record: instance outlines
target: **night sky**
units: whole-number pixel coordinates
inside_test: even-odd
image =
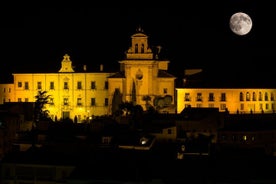
[[[130,47],[130,37],[136,30],[139,25],[149,37],[149,44],[155,46],[162,45],[161,56],[165,59],[170,60],[169,71],[177,76],[181,76],[186,68],[202,68],[211,72],[214,76],[230,78],[234,76],[237,81],[241,78],[252,80],[256,78],[263,80],[268,78],[273,80],[275,71],[273,64],[276,59],[276,31],[275,24],[276,12],[273,5],[273,1],[243,0],[203,1],[184,2],[180,4],[166,8],[97,8],[77,6],[73,8],[68,6],[47,8],[42,6],[38,8],[10,8],[1,13],[1,55],[0,70],[1,76],[17,72],[57,72],[64,54],[69,54],[73,63],[76,67],[87,64],[89,68],[99,68],[99,64],[104,64],[106,70],[117,71],[119,67],[118,61],[122,59],[125,51]],[[232,14],[239,11],[247,13],[253,21],[253,27],[249,34],[242,36],[235,35],[229,28],[229,20]]]

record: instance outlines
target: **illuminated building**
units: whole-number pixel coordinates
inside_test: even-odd
[[[135,105],[141,105],[145,111],[149,107],[153,107],[160,112],[171,113],[179,113],[186,107],[214,107],[219,108],[219,111],[227,111],[230,113],[270,113],[275,111],[275,95],[276,89],[258,88],[220,88],[186,87],[175,87],[175,76],[168,73],[169,60],[163,60],[159,57],[160,47],[150,47],[148,43],[148,37],[140,27],[136,33],[131,36],[131,45],[125,54],[125,58],[119,62],[120,67],[120,71],[111,73],[103,71],[103,64],[98,72],[88,72],[85,64],[82,71],[75,71],[72,66],[72,62],[69,55],[65,54],[61,63],[61,67],[58,72],[50,73],[13,73],[13,84],[0,84],[0,103],[9,102],[34,102],[38,91],[41,90],[46,91],[50,95],[49,102],[46,107],[49,111],[52,119],[69,118],[77,118],[77,122],[82,122],[94,116],[108,115],[112,115],[112,103],[115,97],[124,102],[131,102]],[[187,70],[189,76],[201,72],[201,70]],[[187,82],[184,77],[183,83]]]
[[[34,102],[39,90],[43,91],[47,91],[47,95],[50,95],[49,102],[46,106],[50,116],[53,120],[63,118],[77,118],[77,122],[82,122],[94,116],[108,115],[112,114],[112,101],[114,97],[114,92],[117,91],[122,102],[131,102],[135,105],[141,105],[144,110],[150,106],[154,106],[167,112],[171,111],[175,113],[174,102],[174,89],[175,77],[167,72],[169,61],[158,59],[159,49],[154,53],[148,44],[148,36],[139,28],[136,33],[131,36],[131,45],[127,51],[124,60],[119,61],[120,67],[120,71],[115,73],[104,72],[102,64],[99,72],[88,72],[85,65],[82,71],[76,72],[72,66],[72,62],[69,55],[65,54],[61,63],[61,67],[59,71],[54,73],[13,73],[13,84],[0,84],[1,92],[0,103],[9,102]]]
[[[203,71],[194,69],[192,70],[186,70],[187,77],[183,79],[184,87],[176,88],[177,100],[177,113],[179,113],[186,107],[212,107],[219,108],[220,113],[221,112],[227,111],[231,114],[240,113],[274,113],[275,109],[275,95],[276,89],[264,88],[230,88],[225,87],[219,88],[209,87],[199,87],[198,83],[195,87],[191,87],[192,85],[185,87],[185,83],[189,83],[189,76],[196,75]]]

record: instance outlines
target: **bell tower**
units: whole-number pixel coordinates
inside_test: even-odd
[[[128,50],[126,54],[126,59],[153,59],[153,53],[151,48],[149,47],[148,42],[148,37],[144,32],[141,27],[139,27],[134,35],[131,36],[131,46]]]
[[[174,97],[174,83],[175,77],[167,72],[169,61],[158,58],[155,54],[159,54],[159,52],[156,53],[152,51],[148,41],[148,37],[140,27],[139,27],[133,35],[131,35],[131,41],[130,46],[125,53],[125,59],[119,61],[120,67],[120,72],[113,76],[108,79],[109,85],[109,92],[111,97],[115,90],[115,89],[119,89],[122,94],[122,101],[127,102],[134,102],[132,104],[141,105],[145,111],[149,106],[153,106],[159,109],[172,105]],[[163,103],[165,97],[168,98],[169,96],[169,104],[167,101]]]
[[[70,56],[67,54],[66,53],[63,57],[63,61],[62,59],[61,65],[62,65],[60,70],[58,71],[61,72],[74,72],[73,68],[72,67],[72,61],[70,60]]]

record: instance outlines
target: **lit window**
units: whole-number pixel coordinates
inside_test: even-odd
[[[68,105],[69,103],[68,104],[69,100],[68,98],[64,98],[63,102],[64,100],[64,105]]]
[[[80,106],[82,105],[82,101],[81,103],[82,99],[81,98],[77,98],[77,105]]]
[[[246,101],[250,101],[250,93],[248,91],[246,94]]]

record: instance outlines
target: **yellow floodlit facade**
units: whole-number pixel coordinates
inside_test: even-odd
[[[232,114],[235,113],[274,113],[275,109],[275,95],[276,89],[256,89],[258,88],[250,89],[244,89],[234,88],[236,89],[224,88],[219,89],[217,88],[176,88],[177,100],[177,113],[180,113],[184,108],[189,106],[194,107],[214,107],[219,108],[220,112],[227,111]]]
[[[256,89],[200,88],[175,88],[175,81],[176,77],[168,73],[168,69],[169,61],[160,59],[159,57],[160,47],[150,47],[147,36],[140,27],[136,33],[131,36],[131,45],[125,54],[125,58],[118,62],[120,66],[120,71],[114,72],[104,72],[102,64],[98,72],[88,72],[84,64],[82,71],[76,72],[72,66],[72,62],[69,55],[64,54],[59,71],[52,73],[13,73],[13,84],[0,84],[0,104],[7,102],[34,102],[38,91],[47,91],[47,95],[50,95],[49,102],[46,106],[52,119],[68,118],[73,119],[77,118],[77,122],[83,122],[96,116],[108,115],[112,115],[112,104],[116,90],[120,95],[121,101],[126,102],[132,102],[143,107],[144,111],[151,105],[160,112],[173,113],[179,113],[186,107],[215,107],[222,111],[227,111],[230,113],[270,113],[275,111],[275,95],[276,89]],[[202,70],[190,70],[189,76]]]
[[[65,54],[61,63],[61,67],[59,71],[55,73],[13,73],[13,84],[0,84],[1,94],[0,103],[11,102],[34,102],[38,91],[47,91],[47,95],[50,95],[49,102],[46,107],[52,120],[56,119],[67,118],[73,119],[77,118],[77,122],[83,122],[95,116],[112,115],[112,102],[115,90],[119,91],[122,102],[132,102],[135,104],[140,105],[145,109],[148,104],[154,106],[154,101],[160,109],[170,106],[175,112],[174,95],[175,90],[174,83],[175,77],[167,72],[169,61],[157,59],[159,52],[154,53],[148,44],[148,36],[139,28],[136,33],[131,36],[131,45],[127,51],[124,60],[119,61],[120,67],[120,71],[112,73],[103,71],[103,65],[98,72],[87,72],[85,65],[82,72],[76,72],[72,66],[72,62],[69,55]],[[170,102],[164,105],[164,102],[168,102],[168,98]]]

